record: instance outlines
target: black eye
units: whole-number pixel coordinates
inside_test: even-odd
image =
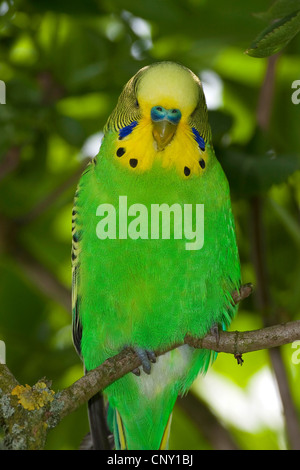
[[[137,99],[135,102],[135,106],[138,110],[139,107],[139,104]]]

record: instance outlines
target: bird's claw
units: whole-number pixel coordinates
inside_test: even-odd
[[[155,363],[156,361],[156,357],[154,352],[150,350],[146,350],[138,347],[134,347],[133,349],[139,358],[142,364],[143,371],[147,374],[149,375],[151,371],[151,363]],[[132,371],[135,375],[139,376],[140,374],[140,370],[141,369],[137,368]]]

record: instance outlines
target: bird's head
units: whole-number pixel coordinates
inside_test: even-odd
[[[105,130],[118,131],[120,138],[126,138],[140,124],[140,128],[146,126],[149,131],[147,135],[152,139],[152,147],[156,153],[163,151],[180,135],[180,129],[190,133],[201,148],[201,142],[205,148],[205,144],[210,138],[210,128],[208,122],[206,102],[199,78],[187,68],[179,64],[171,62],[159,62],[143,68],[126,84],[121,94],[116,107],[107,122]]]
[[[177,127],[180,121],[186,122],[197,107],[202,89],[199,79],[190,71],[184,67],[171,62],[157,64],[143,69],[143,72],[138,80],[138,84],[136,92],[137,98],[142,114],[151,118],[153,132],[153,136],[157,146],[157,150],[163,150],[170,143],[176,132]]]

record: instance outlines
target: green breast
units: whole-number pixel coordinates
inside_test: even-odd
[[[142,175],[121,167],[111,158],[111,146],[115,137],[112,133],[104,139],[96,165],[92,164],[82,178],[79,186],[78,219],[83,228],[79,258],[80,268],[80,279],[78,290],[80,301],[80,317],[83,328],[82,352],[87,368],[95,367],[110,355],[115,354],[126,345],[133,344],[152,350],[182,340],[187,332],[196,335],[204,335],[215,321],[227,326],[234,312],[229,300],[230,294],[240,284],[240,271],[227,180],[211,149],[209,163],[204,176],[183,180],[175,171],[162,169],[158,164]],[[197,226],[198,230],[197,236],[190,239]],[[204,207],[204,229],[202,214]],[[170,218],[168,222],[168,207]]]

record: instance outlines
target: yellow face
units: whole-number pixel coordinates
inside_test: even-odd
[[[190,122],[191,116],[199,104],[200,91],[202,93],[200,81],[191,71],[175,63],[166,62],[145,68],[137,81],[136,90],[136,97],[140,112],[140,117],[137,124],[132,132],[124,138],[118,140],[116,144],[116,159],[123,165],[138,173],[150,170],[155,162],[159,162],[163,169],[175,168],[182,178],[189,178],[202,175],[205,171],[208,156],[206,150],[201,150],[195,139]]]

